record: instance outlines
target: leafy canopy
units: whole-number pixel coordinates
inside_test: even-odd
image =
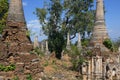
[[[64,47],[66,43],[65,42],[67,33],[69,32],[70,34],[70,38],[72,39],[77,36],[75,35],[79,32],[81,33],[83,38],[85,38],[85,32],[87,32],[89,36],[91,32],[93,27],[94,19],[94,10],[92,10],[93,2],[93,0],[51,0],[49,1],[44,3],[44,8],[36,8],[36,14],[39,19],[40,23],[41,23],[44,34],[48,36],[49,47],[50,51],[56,51],[57,54],[61,54],[60,53]]]

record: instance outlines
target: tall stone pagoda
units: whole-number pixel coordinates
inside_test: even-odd
[[[104,47],[103,46],[103,42],[105,39],[109,38],[108,33],[106,29],[106,27],[104,15],[104,8],[103,4],[104,6],[103,0],[97,0],[97,5],[96,14],[96,18],[94,27],[91,41],[91,45],[95,47],[96,46]]]
[[[5,51],[7,50],[3,50],[6,49],[7,49],[8,53],[11,53],[9,52],[13,53],[17,52],[18,53],[24,53],[28,52],[32,50],[32,46],[29,35],[28,34],[28,33],[25,20],[23,9],[22,2],[22,0],[10,0],[8,15],[7,20],[6,26],[4,30],[3,31],[2,36],[2,40],[1,40],[3,44],[2,43],[3,48],[4,49],[0,49]]]

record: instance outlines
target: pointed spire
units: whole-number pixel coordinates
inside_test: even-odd
[[[38,36],[35,36],[34,41],[34,49],[37,48],[39,48]]]
[[[97,5],[96,9],[97,7],[96,12],[96,21],[104,21],[104,5],[103,0],[97,0]]]
[[[97,0],[97,4],[96,15],[95,25],[93,31],[91,42],[92,45],[94,46],[99,45],[103,45],[103,41],[108,38],[109,38],[106,28],[104,17],[104,9],[103,0]]]
[[[70,35],[68,31],[67,38],[67,44],[66,49],[69,50],[71,49],[70,44]]]
[[[46,49],[45,47],[46,50],[45,55],[48,55],[49,53],[48,45],[48,41],[46,41]]]
[[[81,42],[81,37],[79,32],[78,35],[78,45],[77,43],[78,50],[81,50],[82,49]]]
[[[41,51],[44,52],[44,49],[43,42],[41,42]]]
[[[23,0],[10,0],[10,3],[9,8],[7,22],[8,20],[7,25],[10,26],[15,26],[20,27],[18,26],[23,27],[25,26],[25,19],[23,10],[22,1]],[[21,23],[22,23],[22,26],[18,24]]]
[[[118,48],[118,52],[120,53],[120,45]]]

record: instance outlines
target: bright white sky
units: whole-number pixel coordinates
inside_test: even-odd
[[[105,1],[106,17],[106,24],[109,35],[113,40],[118,39],[116,38],[120,37],[120,8],[119,10],[120,6],[120,0],[103,0]],[[33,31],[31,32],[36,34],[35,35],[31,37],[32,41],[33,41],[34,36],[37,35],[38,35],[39,41],[48,38],[42,35],[39,35],[43,33],[40,31],[40,27],[41,27],[39,23],[38,18],[36,17],[37,16],[32,13],[36,11],[34,10],[38,7],[41,7],[39,8],[43,7],[43,4],[44,0],[23,0],[24,10],[26,20],[28,28]],[[48,1],[50,0],[45,0]]]

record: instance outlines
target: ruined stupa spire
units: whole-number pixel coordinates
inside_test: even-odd
[[[66,49],[69,50],[71,49],[70,44],[70,33],[68,31],[67,36],[67,42]]]
[[[81,36],[79,31],[78,36],[78,43],[77,44],[78,50],[81,50],[82,49],[81,40]]]
[[[22,4],[22,0],[10,0],[9,6],[8,17],[7,16],[7,21],[5,29],[3,29],[2,36],[2,40],[5,45],[8,44],[6,48],[3,49],[7,49],[10,54],[10,52],[13,53],[22,53],[26,52],[24,53],[31,51],[33,47],[32,46],[30,38],[30,34],[29,31],[27,31],[26,23],[25,20],[23,8]],[[0,50],[3,51],[5,50]]]
[[[97,5],[96,9],[97,7],[96,12],[96,16],[95,25],[93,31],[92,39],[91,40],[91,44],[94,46],[98,45],[102,45],[104,40],[108,38],[109,38],[106,28],[104,14],[104,5],[103,0],[97,0]]]
[[[23,27],[25,26],[25,19],[23,10],[22,1],[23,0],[10,0],[9,8],[7,21],[7,25],[10,26],[15,26],[20,27],[18,26]]]

